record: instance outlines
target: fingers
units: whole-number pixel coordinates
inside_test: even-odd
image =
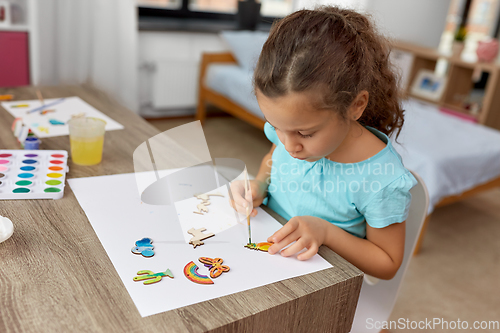
[[[245,193],[242,181],[235,181],[231,183],[230,190],[232,198],[238,205],[243,206],[246,201],[244,197]]]
[[[295,243],[282,251],[281,250],[281,255],[285,257],[288,257],[294,254],[299,252],[305,248],[304,243],[302,240],[303,239],[298,239]]]
[[[308,249],[308,250],[298,255],[297,258],[299,260],[307,260],[311,258],[318,252],[319,248],[318,246],[313,244]]]
[[[293,218],[287,222],[283,227],[267,239],[268,242],[278,243],[285,237],[290,234],[297,229],[298,225],[298,222]]]
[[[309,230],[310,226],[306,223],[307,221],[298,217],[294,217],[287,222],[287,224],[268,238],[268,242],[272,242],[276,243],[269,248],[268,253],[275,254],[281,250],[281,256],[288,257],[298,253],[300,254],[296,257],[300,260],[307,260],[314,256],[317,252],[321,243],[316,240],[317,236]],[[305,248],[307,248],[306,252],[300,253]],[[296,242],[285,249],[285,247],[294,242]]]
[[[278,252],[282,249],[298,239],[300,236],[296,230],[288,235],[282,240],[280,242],[276,243],[273,245],[268,249],[268,253],[273,254],[277,253]]]
[[[244,207],[236,202],[237,201],[231,200],[230,199],[230,204],[237,212],[242,214],[245,215],[246,213],[246,207]]]
[[[247,195],[245,198],[245,192],[244,185],[243,181],[234,181],[230,187],[230,197],[233,199],[230,199],[230,205],[238,212],[242,214],[246,214],[246,208],[252,206],[248,203],[252,201],[251,197],[251,193],[247,193]]]

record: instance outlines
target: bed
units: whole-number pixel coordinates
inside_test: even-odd
[[[500,131],[476,124],[464,121],[456,117],[440,112],[436,106],[412,99],[402,102],[405,109],[405,125],[397,141],[393,144],[402,157],[406,167],[420,175],[425,182],[429,192],[430,201],[428,215],[417,243],[415,254],[420,251],[423,239],[430,215],[435,208],[455,202],[480,192],[500,186]],[[206,105],[211,104],[263,130],[265,121],[253,93],[251,66],[242,66],[242,59],[236,53],[226,52],[227,53],[203,54],[199,82],[199,97],[197,111],[197,119],[203,122],[206,116]]]

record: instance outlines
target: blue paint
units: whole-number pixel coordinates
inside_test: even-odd
[[[37,161],[32,159],[26,159],[28,160],[23,160],[22,163],[27,164],[33,164],[37,163]]]
[[[42,141],[35,137],[27,137],[24,143],[24,149],[29,150],[38,150],[41,142]],[[34,154],[29,154],[25,156],[28,157],[35,157],[38,155]],[[34,155],[32,156],[27,156],[29,155]]]
[[[154,250],[153,252],[154,247],[152,244],[153,241],[149,238],[144,238],[134,243],[137,245],[133,248],[132,249],[132,253],[137,254],[141,254],[145,257],[152,257],[154,254]]]
[[[34,177],[34,174],[30,173],[22,173],[17,176],[20,178],[30,178]]]
[[[65,123],[55,119],[51,119],[49,120],[50,124],[55,125],[65,125]]]
[[[36,169],[34,166],[24,166],[20,168],[22,171],[32,171]]]

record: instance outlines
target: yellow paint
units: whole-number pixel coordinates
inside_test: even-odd
[[[60,173],[51,173],[47,174],[48,177],[53,178],[58,178],[62,177],[62,174]]]
[[[71,153],[72,158],[73,162],[79,165],[94,165],[100,163],[102,159],[102,155],[103,147],[104,136],[98,136],[100,137],[86,138],[80,138],[70,137]]]

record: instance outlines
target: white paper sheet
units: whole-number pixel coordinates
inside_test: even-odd
[[[40,111],[27,114],[27,112],[43,105],[39,100],[1,102],[1,106],[16,118],[22,118],[24,124],[30,128],[37,137],[41,138],[68,135],[69,131],[67,123],[73,114],[85,113],[86,117],[94,117],[102,119],[106,122],[106,131],[124,129],[123,125],[120,124],[96,109],[78,97],[68,97],[61,102],[52,106],[48,106],[47,109],[52,109],[56,111],[42,115]],[[44,104],[48,105],[59,100],[57,97],[56,99],[45,99]],[[64,125],[52,125],[50,122],[51,119],[59,121],[64,123]],[[28,107],[16,108],[12,106],[16,105],[22,105],[25,104],[29,105]]]
[[[318,255],[307,261],[299,261],[295,257],[289,258],[244,248],[248,238],[247,225],[237,224],[204,241],[205,245],[199,246],[195,249],[186,242],[175,208],[171,206],[153,206],[142,203],[136,187],[134,174],[117,175],[74,179],[67,180],[141,315],[147,316],[239,292],[294,277],[330,268],[331,264]],[[183,273],[184,266],[192,260],[198,266],[200,274],[208,275],[208,269],[198,261],[198,257],[222,258],[230,271],[213,280],[214,285],[201,285],[188,280]],[[252,219],[252,241],[263,242],[282,225],[260,208],[258,215]],[[167,267],[174,274],[174,280],[164,276],[162,281],[148,286],[133,280],[139,270],[149,270],[155,273],[166,271]],[[148,237],[153,239],[155,256],[148,258],[133,254],[131,250],[137,240]],[[96,188],[107,189],[96,192]]]
[[[194,213],[198,204],[203,202],[195,197],[174,203],[177,215],[185,241],[189,243],[192,235],[186,232],[192,228],[198,229],[203,227],[206,228],[205,233],[212,233],[217,234],[237,225],[240,222],[245,221],[242,225],[246,225],[246,221],[246,217],[238,213],[230,206],[227,186],[223,186],[215,190],[207,193],[211,194],[215,193],[222,194],[224,197],[214,196],[210,196],[210,205],[206,206],[209,211],[202,215]]]

